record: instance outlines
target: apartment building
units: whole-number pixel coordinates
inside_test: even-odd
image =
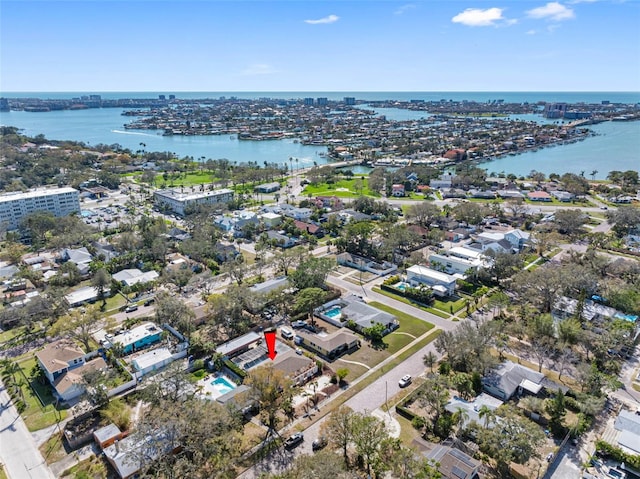
[[[14,230],[18,229],[22,221],[28,216],[39,211],[43,211],[50,212],[58,217],[66,216],[73,213],[80,213],[79,191],[69,187],[62,188],[36,189],[25,192],[13,192],[0,195],[0,223],[8,230]]]

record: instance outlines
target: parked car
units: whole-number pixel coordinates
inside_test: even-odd
[[[399,386],[402,388],[406,387],[411,384],[412,380],[412,377],[409,375],[404,375],[399,381]]]
[[[296,329],[305,327],[307,323],[306,322],[301,320],[298,320],[291,323],[292,328]]]
[[[155,301],[155,299],[153,298],[149,298],[151,299],[147,299],[144,303],[144,306],[148,306],[154,303]]]
[[[312,442],[312,449],[313,451],[317,451],[327,446],[327,440],[324,436],[320,436]]]
[[[125,313],[129,313],[138,310],[138,306],[136,305],[130,305],[125,308]]]
[[[299,433],[294,434],[285,440],[284,445],[285,449],[292,449],[299,445],[299,444],[303,442],[304,438],[303,433],[299,432]]]

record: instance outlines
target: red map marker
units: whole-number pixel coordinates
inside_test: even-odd
[[[265,340],[268,350],[268,357],[273,361],[277,354],[275,349],[276,335],[276,331],[272,329],[270,330],[265,330],[264,333]]]

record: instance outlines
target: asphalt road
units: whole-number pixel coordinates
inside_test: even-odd
[[[18,414],[2,382],[0,380],[0,457],[9,479],[54,479],[55,477],[46,464],[23,420]]]

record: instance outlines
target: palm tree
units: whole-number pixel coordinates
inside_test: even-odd
[[[431,372],[433,372],[433,368],[437,362],[437,358],[436,354],[432,351],[429,351],[428,353],[423,356],[423,363],[425,366],[430,368]]]
[[[494,420],[495,416],[494,412],[487,405],[482,405],[479,409],[478,411],[478,415],[480,419],[484,419],[484,428],[488,428],[489,424]]]
[[[592,170],[592,172],[590,174],[591,178],[592,176],[592,181],[595,181],[595,176],[597,175],[598,171],[599,170]]]

